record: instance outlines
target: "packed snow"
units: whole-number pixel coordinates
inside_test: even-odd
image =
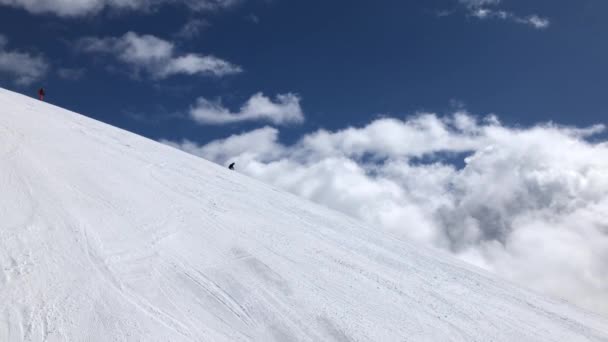
[[[156,142],[39,101],[0,88],[0,341],[608,341],[608,320],[557,299],[548,298],[519,287],[438,252],[398,240],[339,213],[326,209],[230,170]]]

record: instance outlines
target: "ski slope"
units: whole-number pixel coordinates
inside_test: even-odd
[[[39,101],[0,89],[0,341],[571,341],[608,341],[608,321],[564,302],[534,294],[433,250],[411,245],[379,233],[361,223],[214,164],[147,139]]]

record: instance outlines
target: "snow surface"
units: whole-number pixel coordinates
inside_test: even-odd
[[[440,253],[386,236],[361,223],[214,164],[150,140],[42,102],[0,88],[0,341],[467,341],[608,341],[608,321],[565,302],[535,294]]]

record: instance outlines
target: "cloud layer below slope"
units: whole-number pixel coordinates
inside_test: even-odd
[[[592,140],[605,129],[600,125],[582,129],[548,124],[524,128],[503,126],[494,115],[481,120],[464,112],[441,118],[434,114],[422,114],[402,120],[386,118],[378,119],[366,126],[333,132],[322,130],[304,136],[294,146],[279,143],[277,128],[266,127],[201,146],[189,141],[167,143],[222,164],[235,160],[240,171],[366,221],[402,238],[412,239],[447,250],[461,258],[522,284],[550,294],[560,296],[598,312],[608,313],[608,221],[605,214],[608,210],[608,144]]]

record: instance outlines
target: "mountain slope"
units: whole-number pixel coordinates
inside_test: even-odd
[[[608,341],[608,320],[517,287],[438,253],[384,236],[358,222],[208,162],[138,136],[0,88],[0,341],[123,341],[300,341]]]

